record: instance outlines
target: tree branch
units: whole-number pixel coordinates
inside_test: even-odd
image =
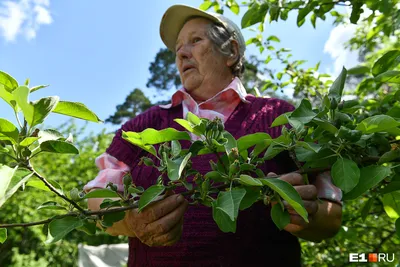
[[[49,189],[61,198],[63,199],[72,205],[83,214],[87,215],[87,212],[75,202],[64,195],[59,193],[57,189],[46,180],[46,178],[45,178],[35,171],[33,167],[29,165],[27,168],[31,171],[32,171],[34,175],[40,179]]]
[[[376,253],[378,253],[380,248],[381,248],[384,243],[388,240],[396,233],[395,231],[391,231],[386,237],[382,239],[380,243],[375,247],[373,251]]]

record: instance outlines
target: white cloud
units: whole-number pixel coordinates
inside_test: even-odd
[[[35,38],[37,32],[42,25],[50,25],[53,21],[49,8],[50,2],[49,0],[25,0],[13,1],[9,0],[4,2],[0,6],[0,36],[4,38],[8,42],[16,41],[17,36],[22,35],[28,40]]]
[[[351,68],[359,64],[358,57],[358,51],[350,51],[349,49],[345,49],[344,44],[349,41],[354,34],[355,33],[356,25],[350,24],[340,25],[332,29],[329,37],[325,44],[324,49],[324,53],[329,53],[334,62],[335,60],[333,70],[331,69],[328,70],[332,75],[334,77],[338,76],[344,65],[347,68]]]

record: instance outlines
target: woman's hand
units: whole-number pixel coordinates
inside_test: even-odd
[[[299,216],[285,200],[284,204],[290,214],[290,222],[284,229],[296,236],[314,242],[319,242],[324,239],[333,237],[339,230],[341,226],[342,212],[342,206],[337,203],[324,200],[317,200],[317,196],[318,194],[317,189],[313,184],[305,185],[302,176],[296,173],[291,173],[282,176],[279,178],[291,184],[299,194],[303,201],[308,214],[309,223],[305,222],[300,215]],[[274,173],[268,173],[268,177],[278,176]]]
[[[308,213],[309,224],[285,201],[283,201],[284,206],[288,211],[290,215],[290,223],[283,229],[291,233],[296,233],[305,229],[306,229],[313,219],[313,215],[317,214],[319,206],[317,199],[317,190],[315,186],[311,184],[305,185],[302,175],[297,173],[289,173],[278,178],[287,182],[293,186],[295,190],[299,193],[300,197],[303,199],[304,205]],[[275,173],[270,172],[267,176],[272,177],[277,176]],[[274,206],[277,203],[273,203]]]
[[[182,232],[184,214],[188,207],[188,203],[181,194],[175,194],[166,197],[162,200],[152,203],[139,213],[138,214],[137,209],[128,212],[125,221],[128,227],[141,242],[149,246],[169,246],[175,244],[180,239]]]

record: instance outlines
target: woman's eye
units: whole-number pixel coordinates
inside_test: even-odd
[[[193,41],[191,42],[196,43],[202,40],[200,39],[202,38],[197,37],[193,38]]]

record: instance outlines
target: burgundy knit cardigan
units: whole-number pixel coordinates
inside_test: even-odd
[[[239,213],[236,233],[223,233],[213,220],[211,208],[203,206],[190,206],[184,216],[183,234],[179,242],[173,246],[167,247],[149,247],[140,242],[137,238],[130,238],[130,242],[128,267],[137,267],[152,266],[156,267],[219,266],[235,266],[239,267],[256,266],[281,266],[285,267],[300,266],[300,248],[297,238],[287,232],[278,230],[270,218],[270,208],[261,203],[257,203],[250,208]],[[155,106],[124,124],[116,134],[107,152],[111,155],[130,166],[134,184],[146,187],[154,184],[159,174],[155,168],[137,165],[142,156],[150,156],[146,152],[128,143],[121,138],[121,130],[140,132],[147,128],[163,129],[168,127],[172,127],[178,130],[185,130],[173,120],[176,118],[182,118],[182,104],[170,109],[165,109]],[[274,138],[280,135],[281,127],[270,128],[271,124],[276,117],[283,113],[293,110],[293,106],[282,100],[270,98],[259,98],[249,95],[245,98],[251,103],[240,103],[225,123],[225,129],[231,133],[236,139],[247,134],[259,132],[266,132]],[[281,157],[267,162],[261,169],[267,174],[268,172],[285,173],[293,170],[291,162],[287,157]],[[210,170],[209,159],[217,160],[211,155],[204,155],[193,158],[193,168],[204,174]],[[188,148],[191,144],[187,141],[181,142],[183,148]]]

